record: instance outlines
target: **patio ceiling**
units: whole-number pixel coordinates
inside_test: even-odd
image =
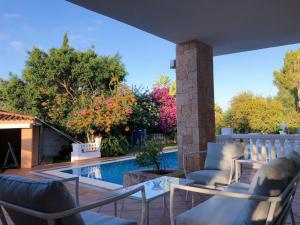
[[[162,0],[164,1],[153,0],[67,0],[78,5],[120,21],[175,43],[180,43],[195,39],[199,40],[213,47],[214,55],[220,55],[283,45],[296,43],[300,43],[300,30],[299,26],[300,16],[300,0],[253,0],[249,1],[233,0],[190,0],[186,1],[178,0]]]

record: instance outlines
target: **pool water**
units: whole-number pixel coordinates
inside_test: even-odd
[[[154,167],[141,167],[135,164],[133,159],[129,159],[127,160],[123,160],[106,163],[101,163],[96,165],[80,167],[71,169],[63,170],[61,172],[75,175],[93,179],[105,181],[113,183],[123,185],[123,176],[126,172],[134,170],[145,169],[151,169]],[[163,153],[163,158],[161,162],[161,167],[164,169],[178,169],[178,152]]]

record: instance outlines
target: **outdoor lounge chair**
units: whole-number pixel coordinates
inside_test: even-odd
[[[183,162],[184,173],[186,178],[191,179],[195,181],[195,185],[212,186],[217,186],[218,184],[227,185],[232,183],[234,177],[235,171],[235,160],[242,158],[244,155],[244,148],[242,144],[238,143],[228,143],[224,144],[218,143],[208,143],[207,147],[207,151],[203,151],[189,152],[183,154],[184,157]],[[201,154],[206,155],[205,164],[203,170],[188,172],[187,168],[187,161],[189,157],[196,155],[200,156]]]
[[[142,205],[141,224],[143,225],[146,217],[146,207],[144,187],[142,186],[129,191],[123,194],[115,195],[106,199],[94,202],[83,206],[79,206],[78,197],[75,204],[72,196],[62,181],[52,180],[33,180],[21,177],[13,176],[0,176],[0,206],[1,204],[0,217],[3,225],[7,225],[7,220],[5,219],[3,207],[15,225],[84,225],[137,225],[137,222],[100,214],[88,210],[96,208],[110,203],[114,203],[135,193],[141,191],[143,196]],[[117,212],[115,207],[115,217]]]
[[[280,225],[284,224],[289,214],[291,215],[293,225],[295,225],[293,213],[291,206],[293,201],[300,175],[299,166],[293,159],[279,158],[264,165],[257,171],[250,185],[237,183],[229,185],[224,191],[202,188],[177,185],[171,186],[170,196],[170,207],[171,225],[247,225]],[[174,193],[175,189],[179,189],[194,192],[212,195],[214,196],[191,209],[181,214],[174,217]]]

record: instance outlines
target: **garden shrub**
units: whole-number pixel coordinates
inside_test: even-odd
[[[153,166],[155,171],[155,172],[160,173],[161,171],[161,161],[163,156],[163,152],[162,149],[163,145],[158,143],[150,142],[148,141],[145,146],[141,152],[137,153],[135,161],[135,165],[136,164],[142,167],[146,167]]]
[[[101,155],[104,157],[110,157],[124,155],[128,153],[129,151],[129,144],[127,140],[126,136],[122,135],[112,136],[111,135],[102,139],[101,146]]]

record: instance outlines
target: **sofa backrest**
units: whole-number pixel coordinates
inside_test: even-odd
[[[63,183],[59,181],[49,180],[33,180],[21,177],[15,176],[0,176],[0,199],[7,202],[27,208],[47,213],[53,213],[75,208],[75,203],[71,195]],[[46,221],[6,208],[6,210],[11,218],[15,225],[45,225],[48,223]],[[79,213],[62,219],[58,221],[60,225],[85,225]]]
[[[220,143],[213,143],[209,142],[207,146],[207,153],[205,163],[205,169],[210,170],[223,170],[230,171],[231,167],[232,158],[243,154],[244,149],[242,144],[238,143],[228,143],[224,144]]]
[[[265,196],[272,197],[279,196],[291,182],[298,172],[296,167],[293,161],[289,159],[283,158],[278,158],[261,167],[256,173],[250,185],[249,192],[250,194],[255,195]],[[260,202],[252,200],[249,200],[245,206],[245,218],[246,224],[256,225],[265,224],[266,219],[269,211],[270,206],[270,202]],[[282,202],[278,203],[277,207],[275,211],[274,218],[277,218],[281,213],[284,206],[283,203],[285,203],[285,198]]]
[[[273,160],[267,164],[262,166],[256,173],[251,182],[249,190],[251,194],[259,195],[268,196],[272,197],[280,195],[282,192],[296,175],[297,174],[297,170],[292,160],[285,158],[280,158]]]
[[[295,166],[299,172],[300,170],[300,156],[298,152],[294,151],[290,151],[286,156],[287,159],[290,159],[294,162]]]

